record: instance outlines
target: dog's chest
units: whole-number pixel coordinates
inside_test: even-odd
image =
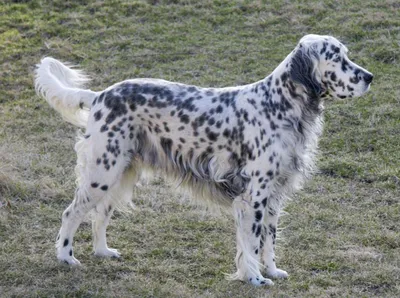
[[[296,125],[289,127],[285,127],[282,121],[276,130],[271,136],[271,144],[266,152],[264,159],[268,170],[274,173],[275,180],[280,185],[290,184],[298,189],[295,185],[299,184],[312,173],[315,167],[315,158],[318,146],[318,139],[321,133],[322,123],[320,117],[316,117],[313,121],[306,124]]]

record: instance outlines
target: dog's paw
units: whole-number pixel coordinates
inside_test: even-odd
[[[72,266],[80,266],[81,264],[79,260],[72,256],[68,256],[67,258],[63,257],[59,256],[61,257],[58,257],[59,262],[62,263]]]
[[[279,269],[276,268],[276,269],[272,271],[273,270],[267,270],[267,276],[273,278],[277,278],[283,279],[288,277],[288,273],[286,271]]]
[[[95,256],[104,257],[119,258],[121,255],[117,249],[108,248],[105,248],[101,249],[96,249],[94,252],[94,254]]]
[[[248,278],[248,281],[255,286],[264,286],[262,285],[272,286],[274,284],[272,280],[265,278],[262,276],[258,276],[256,277],[252,277]]]

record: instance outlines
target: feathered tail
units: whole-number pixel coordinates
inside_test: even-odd
[[[86,89],[82,89],[83,85],[90,79],[82,72],[71,68],[57,60],[50,57],[45,57],[37,67],[35,77],[35,86],[37,94],[42,96],[56,111],[60,113],[65,120],[79,127],[85,127],[88,121],[89,111],[93,101],[99,93]]]

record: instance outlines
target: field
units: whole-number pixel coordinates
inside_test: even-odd
[[[231,1],[227,0],[73,1],[55,0],[13,1],[5,0],[0,6],[0,297],[61,297],[66,296],[91,297],[400,297],[400,5],[396,0],[312,1]],[[41,99],[36,96],[33,84],[33,69],[43,56],[50,56],[79,65],[91,75],[90,89],[99,90],[125,78],[152,77],[198,85],[219,87],[254,82],[267,76],[292,50],[302,36],[309,33],[334,35],[348,46],[350,58],[373,73],[375,77],[370,92],[358,100],[326,101],[324,134],[321,140],[317,173],[284,209],[288,213],[281,218],[277,255],[278,266],[290,273],[289,279],[276,281],[273,287],[256,288],[244,283],[226,281],[225,273],[234,273],[235,231],[233,218],[213,215],[201,208],[191,205],[188,200],[159,178],[135,191],[135,209],[130,213],[116,213],[108,231],[109,246],[118,248],[123,254],[122,259],[101,259],[92,255],[90,218],[82,224],[75,237],[75,255],[84,265],[78,269],[57,263],[54,244],[60,225],[62,212],[71,202],[75,186],[74,177],[76,128],[66,122]]]

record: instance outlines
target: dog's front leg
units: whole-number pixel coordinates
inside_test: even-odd
[[[245,195],[245,194],[235,200],[234,206],[237,228],[237,254],[236,258],[237,272],[230,278],[247,281],[257,286],[264,285],[273,285],[273,282],[269,279],[263,277],[260,271],[260,256],[261,252],[260,247],[260,240],[264,214],[264,208],[260,208],[261,204],[255,194],[251,195]]]
[[[276,267],[275,254],[276,235],[279,213],[279,208],[277,202],[273,202],[273,198],[267,198],[266,203],[266,214],[264,218],[264,225],[262,229],[261,235],[260,246],[262,253],[261,257],[262,263],[265,267],[266,271],[268,277],[275,278],[285,278],[289,276],[287,272]]]

